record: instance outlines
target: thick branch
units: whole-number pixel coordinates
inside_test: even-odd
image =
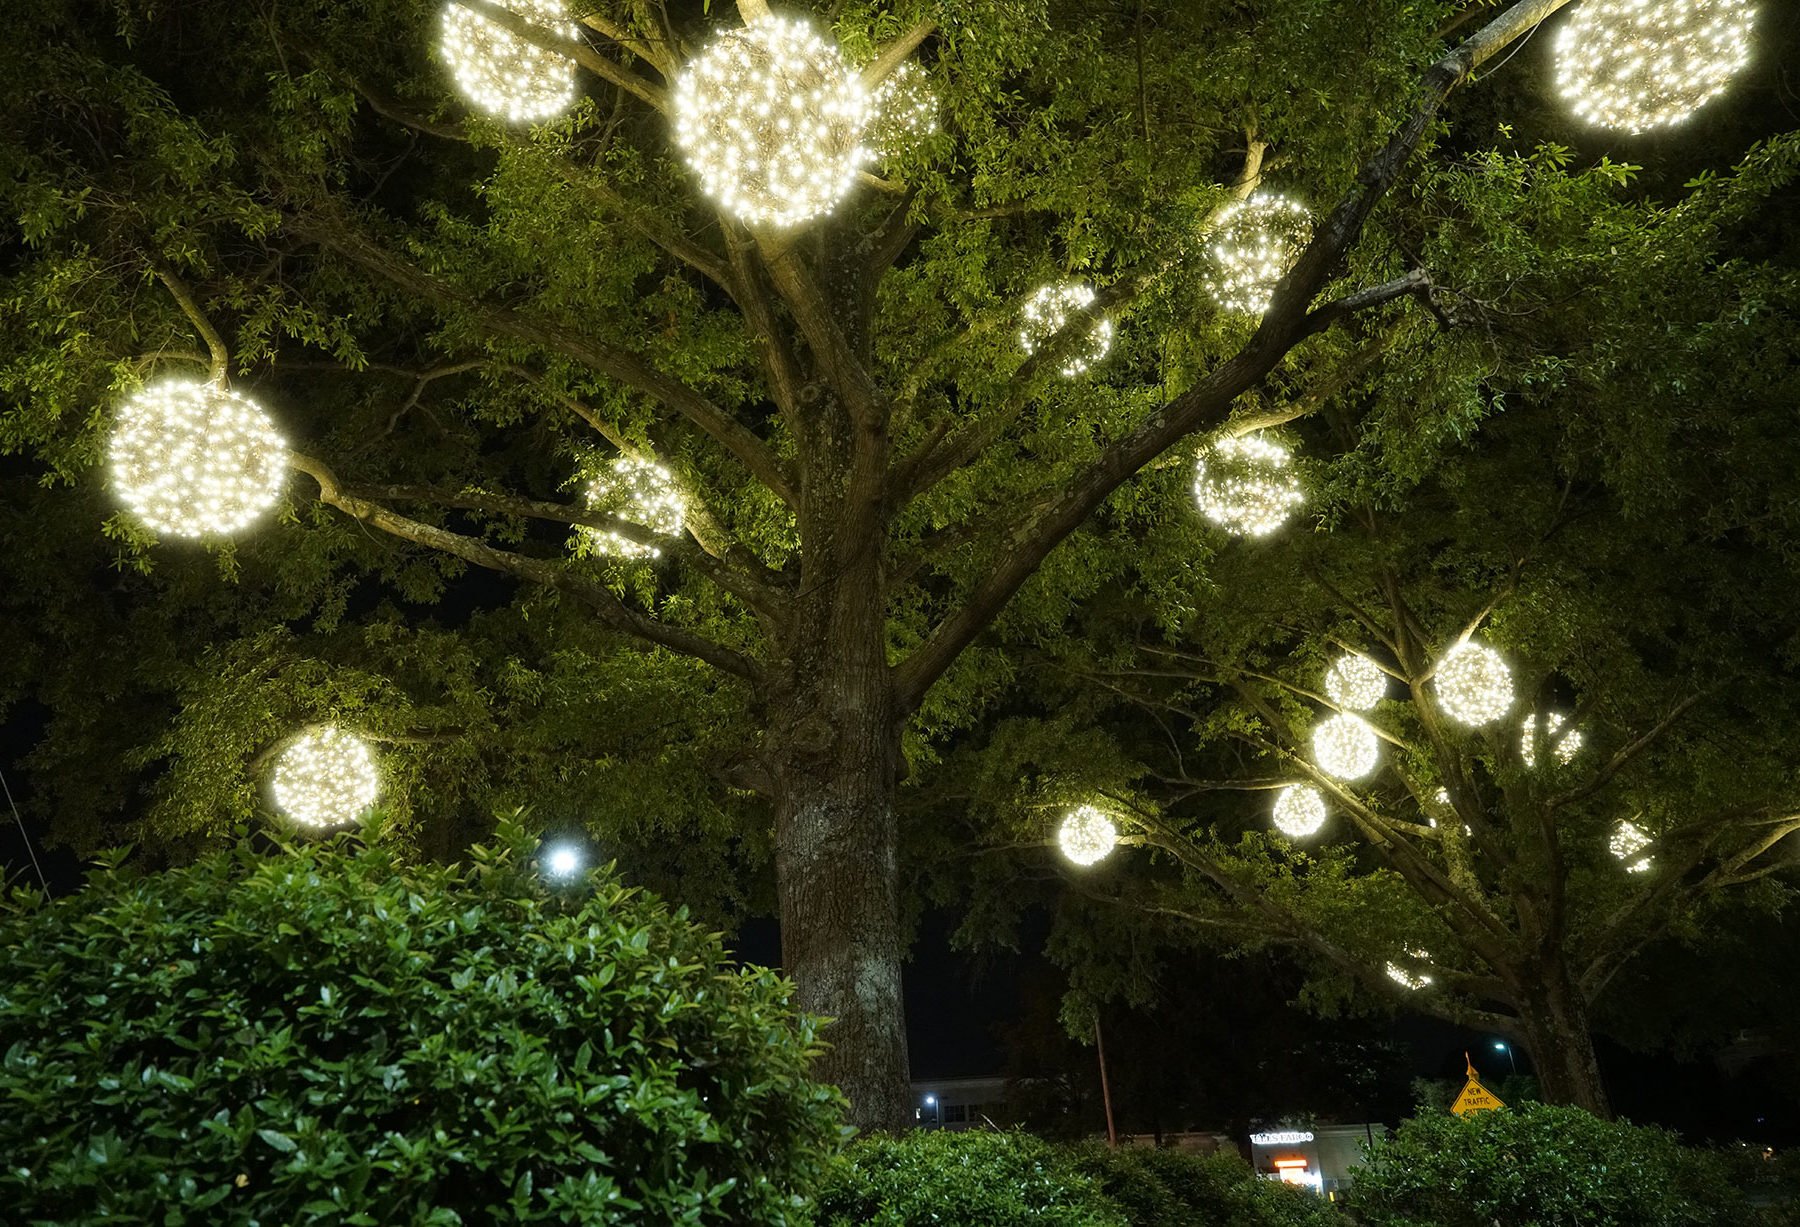
[[[887,77],[921,44],[937,29],[936,21],[926,20],[908,30],[883,49],[878,56],[863,69],[861,75],[863,86],[872,91]]]
[[[151,263],[154,273],[165,286],[206,344],[210,357],[210,374],[214,382],[223,384],[229,373],[230,355],[222,337],[201,308],[191,288],[166,262],[153,257]]]

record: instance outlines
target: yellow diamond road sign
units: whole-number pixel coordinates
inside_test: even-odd
[[[1461,1116],[1505,1107],[1504,1103],[1481,1083],[1471,1063],[1466,1061],[1468,1075],[1465,1085],[1451,1106],[1451,1113]]]

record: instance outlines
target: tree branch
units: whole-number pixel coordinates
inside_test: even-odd
[[[886,78],[920,45],[938,28],[934,20],[925,20],[906,31],[887,46],[861,72],[862,85],[872,92]]]
[[[209,364],[211,379],[222,386],[229,374],[230,354],[221,335],[206,316],[192,290],[170,265],[158,257],[152,256],[150,260],[152,271],[165,286],[206,344],[210,357]]]

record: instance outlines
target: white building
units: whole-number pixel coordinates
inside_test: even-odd
[[[1250,1134],[1252,1166],[1261,1177],[1306,1187],[1332,1200],[1352,1183],[1354,1170],[1362,1164],[1364,1148],[1388,1131],[1380,1124],[1320,1125],[1307,1129],[1269,1130]]]

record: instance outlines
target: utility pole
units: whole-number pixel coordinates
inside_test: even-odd
[[[1094,1029],[1109,1148],[1117,1146],[1117,1135],[1114,1118],[1099,1018],[1096,1013]]]

